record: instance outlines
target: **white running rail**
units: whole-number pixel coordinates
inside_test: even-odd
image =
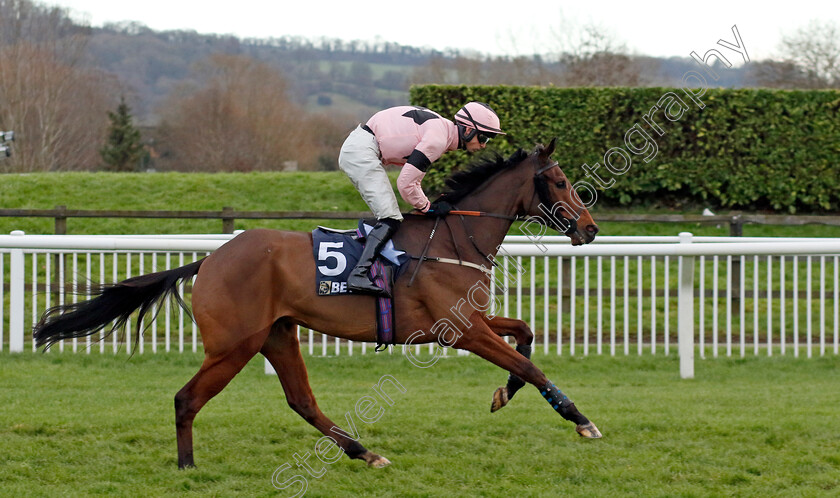
[[[507,237],[500,251],[499,264],[490,285],[494,298],[490,313],[525,320],[535,333],[535,353],[570,355],[672,354],[674,341],[681,361],[681,376],[692,377],[695,352],[700,358],[751,354],[838,355],[840,239],[794,238],[700,237],[685,233],[672,237],[600,237],[590,246],[571,247],[566,237]],[[230,239],[231,235],[143,235],[121,236],[37,235],[0,235],[0,351],[19,352],[34,347],[30,330],[47,307],[85,298],[85,281],[114,282],[137,275],[177,267],[205,256]],[[201,342],[195,326],[178,307],[167,304],[138,343],[138,351],[198,350]],[[371,344],[342,341],[309,331],[302,340],[310,354],[365,354]],[[89,339],[68,341],[71,350],[130,351],[134,343],[127,327],[128,338],[112,336],[109,343]]]

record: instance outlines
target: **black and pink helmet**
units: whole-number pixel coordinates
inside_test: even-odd
[[[472,101],[466,104],[455,114],[455,121],[458,126],[460,138],[464,144],[470,141],[476,134],[480,134],[483,143],[496,136],[506,134],[501,130],[499,118],[490,106],[485,103]],[[467,128],[472,129],[467,133]]]

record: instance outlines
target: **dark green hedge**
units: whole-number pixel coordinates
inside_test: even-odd
[[[411,102],[451,117],[466,101],[477,100],[491,104],[509,135],[492,141],[489,149],[505,155],[520,147],[530,149],[557,136],[560,142],[555,157],[573,182],[586,181],[595,186],[600,182],[597,203],[609,206],[630,205],[703,205],[727,208],[817,212],[838,211],[840,204],[840,91],[786,91],[759,89],[709,89],[695,100],[682,89],[664,88],[562,88],[487,86],[418,86],[411,88]],[[430,190],[435,190],[450,168],[472,160],[464,153],[446,154],[429,173]],[[605,154],[611,149],[612,174],[605,166]],[[582,164],[601,167],[587,177]],[[632,159],[621,175],[622,156]],[[635,127],[628,146],[624,136]],[[650,119],[660,128],[661,136],[651,127]],[[664,115],[670,104],[671,120]],[[702,94],[702,87],[691,91]],[[661,101],[660,108],[649,111]]]

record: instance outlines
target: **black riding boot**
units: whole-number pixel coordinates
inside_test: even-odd
[[[348,289],[353,293],[372,294],[378,296],[391,297],[389,293],[377,286],[373,283],[370,274],[370,269],[380,252],[387,242],[396,231],[400,224],[400,220],[388,219],[378,221],[376,225],[366,237],[366,243],[359,261],[351,273],[347,280]]]

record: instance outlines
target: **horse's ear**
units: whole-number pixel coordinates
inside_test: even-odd
[[[554,137],[551,141],[548,146],[542,148],[540,152],[540,156],[545,159],[548,159],[554,152],[556,147],[557,137]]]
[[[547,156],[551,156],[555,150],[556,148],[557,137],[554,137],[549,144],[546,153]]]

